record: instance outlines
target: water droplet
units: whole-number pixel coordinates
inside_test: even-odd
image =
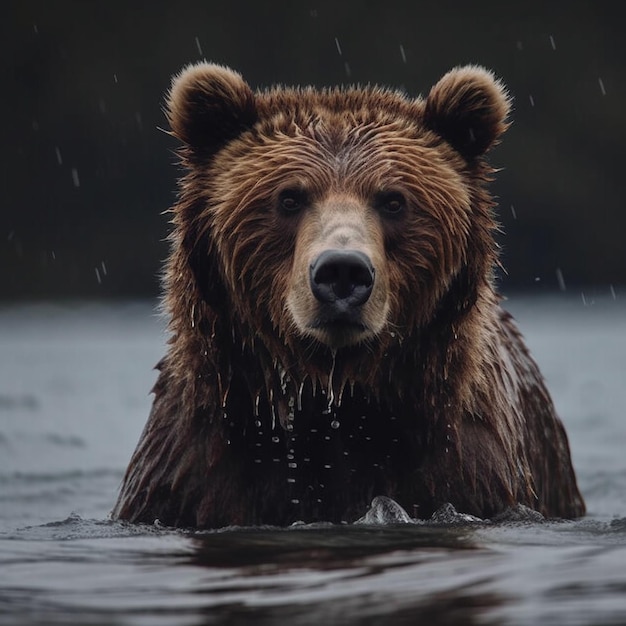
[[[272,440],[273,443],[279,443],[280,439],[278,436],[273,436],[271,440]]]
[[[289,464],[288,462],[288,467],[292,469],[296,469],[297,467],[297,463],[295,462],[290,462]]]
[[[291,502],[293,504],[299,504],[300,502],[300,500],[298,499],[292,499]]]
[[[606,96],[606,92],[604,84],[602,78],[599,77],[598,80],[599,85],[601,92],[603,96]]]
[[[296,479],[294,478],[287,478],[287,482],[291,484],[295,483],[296,481]]]
[[[198,52],[200,56],[203,56],[203,54],[200,42],[198,37],[196,35],[195,40],[195,42]]]
[[[327,435],[323,438],[327,441],[330,441],[331,437],[328,435]]]
[[[400,52],[403,63],[406,64],[407,61],[404,47],[401,43],[400,46]]]
[[[340,423],[339,421],[335,419],[336,420],[331,421],[330,425],[331,427],[332,428],[336,430],[337,429],[340,427]]]
[[[326,469],[331,469],[332,467],[332,465],[330,464],[325,464],[324,467]]]
[[[255,459],[254,462],[258,464],[259,464],[263,461],[260,459]]]
[[[292,430],[293,432],[294,427],[292,423],[288,423],[285,427],[287,431],[291,432]]]
[[[71,170],[71,174],[74,187],[79,188],[80,186],[80,181],[77,169],[76,168],[72,168]]]
[[[257,428],[259,428],[261,425],[261,421],[256,419],[254,423]]]

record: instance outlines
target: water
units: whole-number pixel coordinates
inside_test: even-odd
[[[575,465],[590,513],[574,523],[525,521],[494,524],[305,525],[288,529],[260,528],[193,533],[107,521],[122,475],[147,417],[155,374],[152,368],[164,351],[166,335],[150,303],[25,306],[0,309],[0,625],[191,625],[244,623],[335,624],[626,624],[626,377],[626,301],[587,298],[513,299],[507,304],[518,320],[543,371],[569,433]]]

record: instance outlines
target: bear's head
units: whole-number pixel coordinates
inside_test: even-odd
[[[247,341],[259,341],[288,368],[292,362],[313,362],[318,354],[382,354],[429,331],[436,319],[448,327],[475,305],[483,290],[490,290],[495,255],[493,203],[485,188],[492,172],[483,157],[506,128],[510,102],[502,85],[487,71],[474,65],[455,69],[444,76],[423,100],[381,88],[294,89],[276,88],[255,93],[236,71],[204,63],[190,66],[174,79],[168,102],[168,115],[173,135],[183,142],[182,161],[187,170],[175,212],[174,259],[169,271],[171,307],[185,320],[215,316],[209,332],[215,333],[215,323]]]

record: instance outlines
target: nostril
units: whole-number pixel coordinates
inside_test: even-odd
[[[331,303],[341,299],[351,306],[357,306],[366,302],[371,293],[374,281],[374,269],[369,258],[364,253],[354,250],[327,250],[319,255],[310,267],[310,279],[312,292],[317,299],[324,303]]]

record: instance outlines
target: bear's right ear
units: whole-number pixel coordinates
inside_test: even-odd
[[[226,67],[205,62],[188,66],[182,70],[180,74],[174,77],[167,101],[167,115],[173,135],[191,147],[209,153],[214,153],[255,123],[258,118],[254,94],[251,89],[238,73]]]

